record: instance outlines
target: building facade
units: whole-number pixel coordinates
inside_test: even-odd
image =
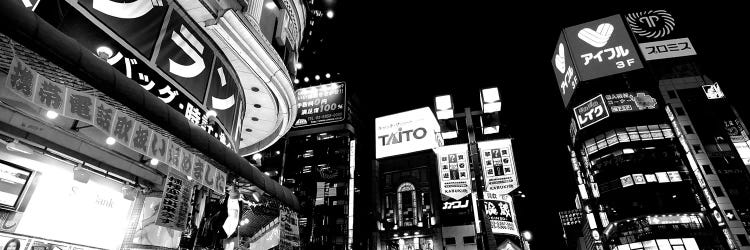
[[[299,208],[299,203],[289,190],[269,178],[242,157],[272,145],[291,128],[297,109],[293,88],[294,64],[306,21],[305,3],[300,1],[133,1],[127,2],[96,1],[3,1],[1,10],[4,24],[0,31],[0,114],[0,133],[4,147],[0,151],[2,179],[14,183],[9,187],[3,186],[1,212],[4,226],[0,233],[0,243],[6,246],[17,244],[16,249],[67,247],[86,249],[172,249],[196,246],[215,249],[227,246],[226,238],[240,230],[220,229],[219,221],[240,226],[240,210],[247,206],[237,186],[252,185],[264,192],[267,199],[275,200],[277,218]],[[224,234],[207,233],[213,229]],[[202,241],[199,235],[210,235]],[[227,207],[235,213],[227,215]]]
[[[696,89],[682,91],[684,99],[677,97],[681,90],[704,84],[701,74],[693,67],[689,74],[677,76],[673,73],[694,65],[695,49],[686,35],[688,31],[666,10],[646,10],[608,17],[564,29],[555,51],[552,62],[564,104],[570,115],[571,159],[576,175],[583,214],[583,242],[587,249],[744,249],[747,239],[739,214],[744,205],[734,206],[717,177],[708,176],[698,162],[704,165],[720,164],[730,172],[740,170],[744,164],[724,130],[715,130],[728,121],[734,129],[741,127],[731,109],[727,105],[721,106],[723,115],[706,116],[707,108],[720,108],[716,104],[697,99]],[[710,141],[703,144],[693,125],[685,116],[713,125],[702,125],[705,139]],[[712,164],[706,155],[707,147],[711,147],[718,160],[726,153],[726,159]],[[747,173],[725,178],[729,183],[744,183],[747,177]],[[729,184],[734,195],[741,195],[746,189]],[[686,115],[686,106],[690,106],[696,114]],[[680,116],[675,116],[674,105],[680,107]],[[729,224],[726,214],[735,219]],[[707,95],[697,86],[704,99]],[[717,205],[720,197],[724,207]],[[709,186],[709,178],[713,181],[714,186]]]

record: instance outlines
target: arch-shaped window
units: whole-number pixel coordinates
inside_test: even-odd
[[[413,226],[417,225],[417,199],[415,186],[411,183],[407,182],[403,182],[397,189],[398,214],[398,222],[399,226],[404,227]]]

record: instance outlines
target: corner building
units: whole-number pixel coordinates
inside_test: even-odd
[[[237,225],[239,217],[231,215],[221,219],[219,210],[205,204],[227,201],[227,185],[241,183],[256,186],[283,209],[299,211],[299,203],[290,190],[269,178],[242,157],[269,147],[291,128],[297,109],[292,82],[297,53],[306,21],[305,3],[297,0],[205,1],[140,0],[132,1],[89,0],[77,1],[12,1],[0,1],[0,15],[4,24],[0,29],[0,167],[0,180],[10,185],[0,185],[0,244],[7,248],[16,243],[16,249],[169,249],[200,247],[214,249],[228,248],[226,238],[237,234],[238,228],[220,229],[219,221]],[[201,240],[196,235],[209,235]]]
[[[578,198],[581,202],[583,241],[588,249],[747,249],[747,235],[741,223],[740,212],[747,199],[731,199],[720,182],[730,187],[735,198],[747,191],[737,183],[747,183],[747,171],[723,126],[725,120],[735,129],[741,128],[730,107],[720,101],[707,100],[701,88],[707,80],[695,68],[695,51],[686,32],[669,12],[662,10],[647,10],[612,16],[564,29],[555,50],[552,62],[566,109],[570,116],[571,160],[578,184]],[[725,173],[738,173],[719,178],[706,174],[699,162],[709,167],[719,164]],[[744,150],[747,139],[735,137]],[[676,106],[680,108],[679,115],[672,108]],[[727,213],[731,213],[732,221],[728,221]],[[692,114],[687,114],[687,107],[691,107]],[[692,125],[698,118],[701,125]],[[693,126],[701,126],[701,131],[696,130]],[[732,130],[735,136],[742,133]]]

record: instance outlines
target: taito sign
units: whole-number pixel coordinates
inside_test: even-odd
[[[377,118],[375,119],[376,135],[376,159],[397,155],[429,149],[436,148],[443,144],[439,132],[439,126],[435,117],[429,107],[422,108]]]

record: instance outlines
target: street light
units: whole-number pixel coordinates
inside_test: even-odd
[[[453,131],[441,132],[445,139],[453,138],[457,137],[457,119],[452,119],[463,117],[465,121],[468,140],[469,150],[470,168],[474,170],[473,187],[473,191],[476,192],[477,200],[477,213],[480,217],[479,222],[479,227],[484,232],[477,232],[478,246],[482,246],[481,249],[495,249],[497,246],[491,229],[491,225],[487,222],[487,216],[484,204],[484,177],[479,156],[479,151],[475,133],[475,127],[473,119],[474,115],[481,116],[480,125],[483,134],[499,133],[499,113],[501,106],[498,88],[484,88],[480,93],[480,99],[482,106],[482,111],[472,111],[470,107],[466,107],[463,112],[458,113],[454,113],[454,105],[450,95],[435,96],[435,104],[436,116],[440,120],[441,130],[448,128]]]
[[[532,239],[532,235],[530,231],[526,230],[521,233],[522,235],[523,246],[525,250],[530,250],[530,242]]]

